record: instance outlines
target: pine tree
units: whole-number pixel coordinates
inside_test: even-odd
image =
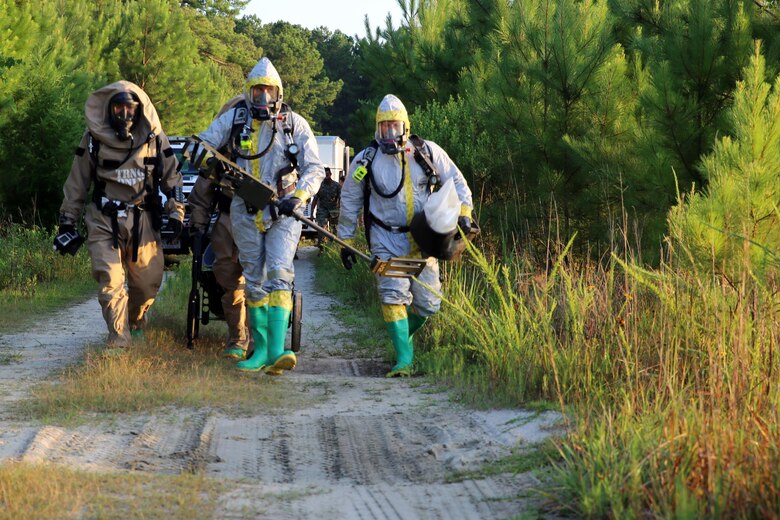
[[[470,13],[481,17],[480,26],[490,25],[489,45],[485,45],[468,74],[467,99],[472,100],[472,110],[489,123],[488,128],[498,149],[507,151],[503,163],[494,164],[494,184],[508,186],[507,180],[522,191],[520,196],[540,201],[545,209],[551,200],[555,201],[569,232],[590,230],[595,238],[599,236],[598,224],[605,221],[604,190],[617,190],[624,169],[623,158],[634,137],[631,122],[634,98],[626,78],[626,60],[621,48],[613,41],[610,15],[604,2],[565,0],[531,0],[523,2],[493,0],[489,9],[483,9],[485,2],[473,0]],[[526,207],[525,218],[539,213],[539,207]]]
[[[215,65],[204,61],[193,43],[196,39],[190,29],[187,10],[180,8],[174,0],[140,0],[124,4],[121,24],[117,33],[111,56],[119,66],[119,75],[108,79],[112,81],[123,79],[131,81],[144,89],[154,103],[162,122],[164,131],[170,135],[194,133],[206,127],[223,102],[233,96],[235,92]]]
[[[88,60],[88,46],[82,45],[84,34],[79,25],[66,15],[69,7],[53,0],[42,0],[33,8],[8,12],[17,17],[21,28],[30,29],[19,38],[11,39],[5,44],[16,42],[14,48],[25,51],[16,53],[3,71],[3,91],[14,103],[9,103],[0,118],[0,159],[6,166],[4,170],[5,181],[0,189],[0,197],[7,212],[28,222],[49,224],[53,222],[61,199],[61,186],[72,161],[74,144],[79,141],[84,128],[83,103],[99,79],[84,65]]]
[[[757,43],[755,54],[743,73],[744,80],[737,83],[733,105],[728,114],[728,135],[715,142],[713,151],[704,158],[702,170],[710,181],[705,190],[691,193],[686,202],[674,207],[669,216],[670,231],[675,244],[681,246],[678,258],[688,259],[685,249],[691,252],[695,263],[707,269],[713,267],[732,283],[737,283],[746,265],[761,281],[776,280],[780,270],[780,147],[780,75],[771,85],[765,81],[765,62]]]
[[[651,88],[643,92],[641,122],[644,130],[646,155],[649,167],[665,178],[666,193],[673,197],[673,168],[681,185],[685,190],[693,184],[704,186],[707,181],[698,168],[699,157],[710,151],[715,137],[723,128],[722,113],[728,108],[735,83],[750,54],[752,44],[750,24],[742,2],[737,0],[675,0],[660,2],[645,0],[615,0],[615,8],[632,34],[627,44],[630,51],[637,50],[641,64],[649,69],[652,79]]]

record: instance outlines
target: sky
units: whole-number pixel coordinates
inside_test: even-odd
[[[349,36],[357,35],[360,39],[365,36],[364,18],[367,13],[373,31],[377,26],[384,28],[387,13],[391,13],[394,26],[398,26],[401,18],[401,9],[398,5],[397,0],[251,0],[241,14],[246,15],[252,14],[258,16],[263,24],[281,20],[311,29],[322,26],[326,27],[332,31],[339,30]]]

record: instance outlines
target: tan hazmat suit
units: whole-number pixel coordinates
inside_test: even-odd
[[[234,240],[230,218],[230,206],[233,194],[227,189],[219,189],[206,178],[199,176],[188,198],[188,204],[191,210],[190,225],[192,229],[206,230],[210,221],[212,212],[215,207],[219,210],[219,216],[210,231],[210,242],[214,255],[214,260],[212,268],[216,280],[225,292],[221,300],[225,318],[228,327],[229,337],[227,347],[247,351],[249,344],[249,336],[246,319],[245,283],[236,245]],[[228,101],[220,110],[217,117],[244,101],[245,97],[240,95]]]
[[[183,222],[185,205],[174,194],[181,191],[182,179],[177,169],[177,160],[161,127],[158,115],[149,97],[139,86],[127,81],[117,81],[90,94],[85,106],[87,129],[77,149],[70,173],[63,188],[64,198],[60,210],[60,225],[77,225],[85,206],[85,222],[88,234],[87,243],[91,259],[92,275],[99,284],[98,297],[107,326],[109,346],[125,347],[130,343],[130,330],[143,330],[146,313],[153,303],[162,281],[164,262],[159,228],[161,213],[167,213],[168,217]],[[109,100],[120,91],[135,94],[140,102],[140,116],[133,126],[130,140],[120,141],[109,122]],[[163,208],[155,184],[155,177],[159,177],[159,189],[168,196]]]

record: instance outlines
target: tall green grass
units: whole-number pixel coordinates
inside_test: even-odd
[[[760,282],[746,265],[741,279],[726,283],[711,272],[682,269],[670,261],[651,271],[616,256],[604,263],[576,262],[567,255],[571,242],[558,248],[558,260],[543,272],[526,271],[528,262],[494,260],[472,247],[468,262],[444,265],[444,307],[425,333],[421,363],[426,371],[455,382],[476,400],[481,393],[505,404],[520,404],[539,399],[557,401],[572,431],[559,445],[563,461],[557,464],[558,497],[562,506],[587,517],[763,517],[780,515],[780,431],[777,347],[780,330],[780,298],[775,282]]]
[[[25,226],[6,221],[0,221],[0,330],[7,332],[25,326],[43,313],[58,309],[96,290],[96,285],[90,274],[90,259],[85,246],[74,256],[61,256],[53,250],[54,231],[35,226]]]
[[[7,295],[22,296],[32,295],[42,283],[89,277],[90,263],[86,248],[82,248],[76,256],[62,256],[53,250],[54,231],[35,226],[29,227],[0,221],[0,291]]]

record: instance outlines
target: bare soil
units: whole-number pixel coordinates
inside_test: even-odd
[[[86,344],[103,341],[106,330],[95,298],[41,321],[35,330],[0,336],[0,357],[12,362],[0,365],[0,460],[45,461],[98,472],[131,471],[171,474],[196,470],[231,484],[219,504],[217,518],[366,519],[400,519],[419,518],[474,519],[513,518],[537,511],[539,497],[530,491],[543,486],[531,473],[453,478],[465,471],[476,471],[519,447],[530,446],[557,432],[558,414],[515,410],[474,411],[455,403],[449,394],[423,378],[386,380],[383,374],[390,368],[378,357],[352,359],[344,355],[348,333],[331,311],[340,303],[317,291],[313,261],[316,248],[302,248],[296,266],[296,287],[304,293],[303,336],[298,368],[282,377],[306,391],[303,406],[298,400],[290,412],[259,410],[255,416],[234,417],[213,409],[164,410],[158,415],[121,415],[100,423],[73,427],[22,423],[9,412],[9,406],[55,370],[79,361]]]

